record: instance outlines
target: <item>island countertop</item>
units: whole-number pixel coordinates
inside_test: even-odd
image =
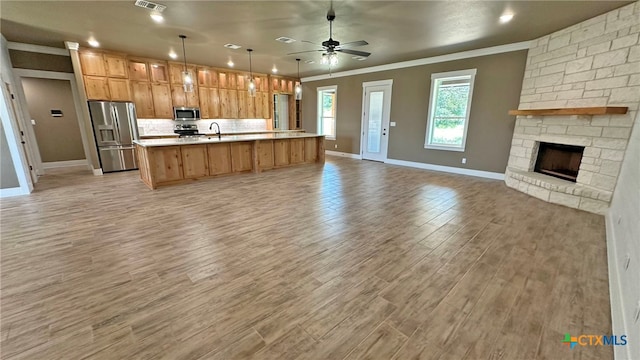
[[[221,133],[222,136],[235,135],[260,134],[283,133],[293,133],[306,132],[302,128],[297,130],[271,130],[249,131],[239,131],[225,132],[227,131]],[[160,133],[156,134],[141,134],[140,137],[142,139],[165,138],[177,138],[179,135],[175,133]],[[213,136],[218,134],[208,130],[202,133],[208,136]]]
[[[237,135],[222,135],[220,139],[215,135],[186,137],[180,138],[170,138],[152,139],[134,140],[133,142],[138,145],[145,147],[176,146],[232,142],[267,140],[290,139],[319,137],[324,135],[310,133],[294,132],[278,132],[274,133],[253,134]]]

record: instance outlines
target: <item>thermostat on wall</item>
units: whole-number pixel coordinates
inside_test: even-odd
[[[56,109],[52,109],[50,112],[52,117],[62,117],[63,115],[62,110]]]

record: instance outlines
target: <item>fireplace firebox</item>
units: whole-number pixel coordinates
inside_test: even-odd
[[[556,177],[565,180],[576,182],[578,173],[584,150],[584,147],[551,143],[540,142],[537,159],[535,165],[534,171],[540,173]]]

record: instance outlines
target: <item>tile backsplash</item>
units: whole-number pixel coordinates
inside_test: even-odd
[[[236,132],[240,132],[263,131],[267,130],[267,120],[263,119],[212,119],[208,120],[200,120],[188,123],[193,123],[197,124],[199,132],[204,133],[209,132],[209,127],[212,122],[218,123],[223,133]],[[174,127],[177,122],[172,120],[164,119],[138,119],[138,127],[140,135],[160,135],[173,134]]]

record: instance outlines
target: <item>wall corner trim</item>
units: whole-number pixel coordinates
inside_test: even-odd
[[[65,41],[65,45],[66,49],[71,50],[75,50],[75,51],[79,50],[79,43],[75,42],[67,41]]]
[[[92,169],[93,175],[96,176],[102,176],[103,174],[102,168],[97,168],[99,169]]]
[[[47,54],[65,56],[69,56],[69,51],[66,49],[38,45],[22,43],[12,42],[7,42],[7,49],[14,50],[30,52]]]
[[[301,82],[308,82],[328,79],[383,71],[445,62],[470,58],[497,54],[523,50],[529,50],[531,41],[520,42],[460,52],[437,56],[407,61],[393,63],[351,70],[301,78]]]
[[[609,285],[610,303],[612,327],[612,334],[627,334],[627,327],[625,321],[622,291],[620,279],[619,263],[616,258],[617,254],[614,227],[614,220],[610,209],[605,215],[605,224],[606,236],[608,271]],[[614,359],[632,359],[630,346],[614,346]]]
[[[387,164],[403,166],[436,171],[458,174],[479,177],[492,179],[499,180],[504,180],[504,173],[500,173],[477,170],[461,168],[446,166],[424,163],[416,162],[394,159],[388,159],[384,161]]]
[[[327,155],[335,156],[344,157],[355,159],[362,159],[362,156],[359,154],[355,154],[351,153],[341,152],[326,150],[325,153]]]

